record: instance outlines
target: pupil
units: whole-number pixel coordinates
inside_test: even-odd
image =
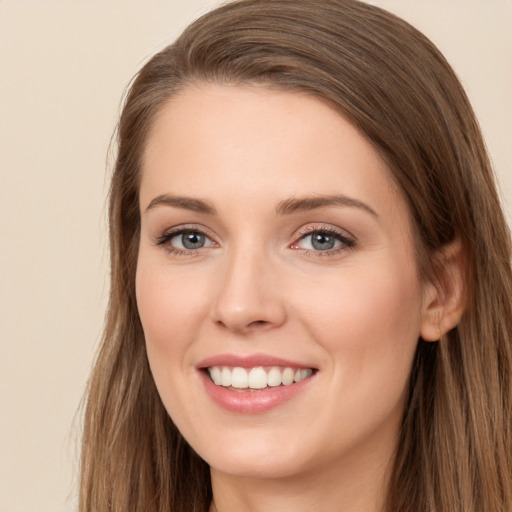
[[[312,236],[312,245],[315,249],[320,250],[328,250],[333,248],[335,244],[335,240],[332,236],[325,234],[319,233]]]
[[[186,233],[182,235],[182,242],[183,246],[187,249],[197,249],[203,247],[205,240],[205,236],[199,233],[191,232],[190,233]]]

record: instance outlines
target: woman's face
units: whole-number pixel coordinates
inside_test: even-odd
[[[353,126],[328,106],[306,95],[247,86],[204,85],[189,88],[164,105],[150,134],[144,158],[140,194],[142,224],[137,272],[137,299],[152,373],[166,409],[187,441],[215,470],[239,476],[283,477],[325,469],[388,462],[394,448],[406,397],[412,362],[424,315],[423,291],[415,261],[410,219],[405,203],[378,153]]]

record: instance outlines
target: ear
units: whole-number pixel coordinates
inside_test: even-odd
[[[461,241],[457,240],[439,249],[434,258],[434,265],[436,273],[435,281],[426,284],[424,290],[421,323],[421,338],[426,341],[436,341],[458,324],[465,308],[465,261]]]

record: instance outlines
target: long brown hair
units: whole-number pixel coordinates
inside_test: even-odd
[[[118,151],[110,193],[111,288],[106,328],[90,382],[86,406],[82,456],[80,512],[125,512],[129,510],[177,512],[207,511],[212,496],[208,468],[182,438],[163,407],[150,374],[135,297],[135,275],[140,224],[138,194],[141,161],[150,125],[165,101],[194,82],[253,83],[311,94],[332,106],[359,129],[383,156],[408,203],[414,223],[419,266],[425,278],[433,278],[435,252],[456,239],[462,244],[466,266],[466,308],[459,325],[434,344],[419,340],[408,400],[390,482],[387,508],[388,512],[510,512],[512,508],[512,288],[510,235],[496,193],[492,170],[472,108],[453,71],[433,44],[407,23],[378,8],[353,0],[244,0],[227,3],[191,24],[176,42],[153,57],[139,72],[130,88],[118,126]]]

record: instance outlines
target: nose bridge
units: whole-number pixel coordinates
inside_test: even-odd
[[[223,270],[219,276],[217,293],[213,313],[215,322],[231,330],[242,332],[258,329],[268,328],[282,324],[285,318],[285,309],[277,285],[277,271],[275,263],[265,249],[250,242],[240,243],[230,249],[226,257]]]

